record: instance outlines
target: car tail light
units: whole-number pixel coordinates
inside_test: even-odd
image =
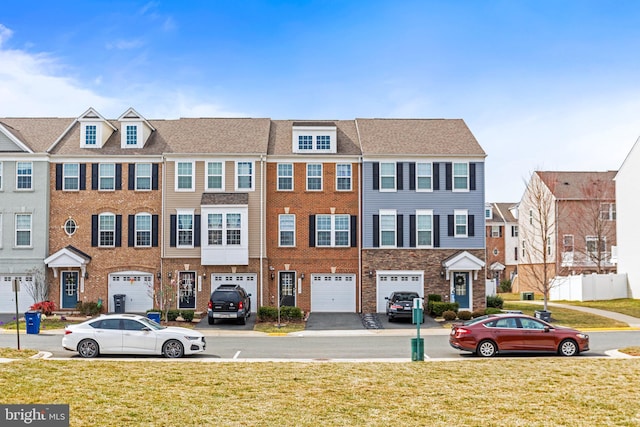
[[[394,304],[389,308],[394,309],[403,309],[404,307],[402,305]]]
[[[68,329],[65,329],[64,334],[67,335],[72,333],[72,331]]]
[[[458,328],[455,330],[455,334],[456,338],[460,338],[462,336],[471,332],[467,329],[463,328]]]
[[[243,309],[243,301],[240,301],[238,304],[238,309],[241,310]]]
[[[208,303],[208,308],[211,309],[213,308],[213,305],[211,299]]]

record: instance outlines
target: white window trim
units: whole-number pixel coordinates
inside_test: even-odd
[[[98,235],[98,247],[107,248],[111,248],[115,247],[117,227],[116,221],[117,221],[116,215],[110,212],[105,212],[98,215],[98,227],[97,231]],[[109,245],[102,245],[101,232],[103,231],[101,227],[101,218],[108,216],[113,217],[113,244]],[[103,230],[106,231],[111,231],[109,230]]]
[[[493,238],[499,238],[500,236],[500,226],[498,225],[491,225],[490,237]]]
[[[433,210],[416,210],[415,238],[416,246],[418,248],[433,248],[434,233]],[[420,245],[419,235],[418,218],[420,216],[427,216],[431,217],[431,237],[429,245]]]
[[[147,248],[152,247],[153,231],[153,221],[151,213],[142,212],[135,215],[134,220],[134,246],[136,247]],[[138,217],[149,217],[149,230],[138,230]],[[138,232],[149,232],[149,245],[138,245]]]
[[[379,162],[379,192],[397,192],[397,162]],[[383,177],[391,177],[391,175],[383,175],[382,166],[384,164],[393,164],[393,176],[394,184],[393,188],[383,188],[382,181],[383,183]]]
[[[15,224],[14,222],[15,228],[14,243],[16,248],[31,248],[33,244],[33,213],[20,213],[16,213],[14,218]],[[18,231],[26,231],[29,231],[29,245],[18,245]],[[30,221],[28,229],[18,229],[18,216],[27,216],[28,214]]]
[[[433,192],[433,163],[431,162],[416,162],[415,167],[415,186],[416,192]],[[418,165],[420,165],[421,164],[426,164],[430,165],[431,173],[430,175],[420,175],[418,172]],[[427,177],[431,178],[431,186],[428,188],[420,188],[418,184],[419,182],[419,178],[422,177]]]
[[[3,163],[4,162],[0,161],[0,191],[3,191],[4,178],[3,173]]]
[[[451,173],[451,180],[452,180],[451,184],[452,192],[469,192],[470,190],[469,163],[467,162],[455,162],[452,164]],[[461,189],[456,189],[455,187],[455,183],[456,177],[461,177],[464,175],[457,176],[455,173],[455,165],[457,164],[465,164],[467,167],[467,172],[464,176],[466,179],[466,184],[465,188]]]
[[[175,182],[174,180],[175,188],[174,186],[176,192],[191,192],[195,191],[195,161],[187,160],[177,160],[174,162],[175,174]],[[179,164],[186,163],[191,164],[191,188],[179,188],[179,176],[188,176],[186,175],[179,175]]]
[[[351,229],[350,215],[346,214],[322,214],[320,215],[316,215],[316,223],[315,227],[316,235],[315,237],[316,247],[333,248],[341,248],[350,247]],[[318,226],[318,221],[320,217],[330,217],[330,236],[330,245],[319,245],[318,233],[322,231],[322,232],[326,232],[327,230],[320,230]],[[348,217],[347,225],[348,223],[348,230],[336,230],[336,219],[339,217]],[[341,245],[336,244],[336,233],[339,231],[344,232],[346,231],[348,235],[347,244]]]
[[[574,252],[575,250],[575,242],[574,235],[572,234],[567,234],[563,235],[563,252]],[[566,243],[566,239],[570,238],[571,243],[570,246],[571,246],[572,250],[570,251],[566,251],[565,248],[570,245],[568,245]]]
[[[289,248],[296,247],[296,214],[279,214],[278,221],[278,246],[280,247]],[[284,217],[293,217],[293,230],[283,230],[281,227],[281,219]],[[293,241],[291,245],[282,245],[282,232],[284,231],[289,232],[293,231]]]
[[[114,163],[100,163],[98,166],[98,190],[101,191],[115,191],[116,187],[116,174],[117,176],[116,168],[116,164]],[[113,167],[113,176],[106,176],[102,174],[102,166],[112,165]],[[113,180],[113,188],[102,188],[102,184],[103,178],[112,178]]]
[[[323,164],[321,163],[307,163],[306,166],[306,191],[314,192],[318,192],[323,191]],[[320,180],[320,188],[318,189],[310,189],[309,186],[309,181],[310,177],[315,179],[319,178]],[[309,176],[309,166],[320,166],[320,176]]]
[[[335,185],[336,191],[343,191],[345,192],[354,190],[353,189],[353,165],[350,163],[337,163],[336,166],[336,180]],[[349,168],[349,188],[347,189],[340,189],[338,183],[340,178],[344,179],[347,178],[343,176],[339,176],[338,173],[339,166],[348,166]]]
[[[225,188],[225,161],[221,160],[209,160],[205,162],[204,179],[204,185],[205,191],[210,192],[224,192]],[[213,163],[221,163],[221,188],[215,188],[209,187],[209,176],[217,176],[215,175],[209,175],[209,165]]]
[[[80,164],[78,163],[64,163],[62,166],[62,190],[65,191],[79,191],[80,187]],[[76,165],[77,167],[77,175],[73,176],[68,176],[66,175],[65,171],[65,167],[68,165]],[[66,177],[71,178],[75,178],[77,181],[77,188],[73,189],[66,188]]]
[[[121,134],[121,148],[125,149],[128,148],[140,148],[141,146],[143,128],[141,123],[126,122],[122,124]],[[128,127],[132,127],[136,128],[136,144],[127,144],[127,133]]]
[[[102,122],[83,122],[81,128],[81,145],[80,143],[81,148],[101,148],[102,142]],[[87,126],[95,126],[96,132],[95,144],[86,144],[86,130]]]
[[[488,220],[492,220],[493,218],[493,211],[491,206],[485,206],[485,219]]]
[[[15,187],[16,191],[32,191],[33,189],[33,184],[34,166],[33,162],[27,161],[17,161],[16,164],[16,170],[15,168],[16,178]],[[31,165],[30,169],[31,173],[28,175],[18,175],[18,164],[20,163],[27,163]],[[19,188],[18,185],[18,180],[19,176],[28,176],[31,178],[30,181],[30,187],[26,188]]]
[[[176,216],[176,248],[194,248],[195,236],[195,209],[176,209]],[[184,215],[191,216],[191,244],[180,244],[180,224],[179,217]]]
[[[250,191],[254,191],[255,187],[255,161],[235,161],[235,191],[243,192]],[[251,184],[250,188],[239,188],[239,180],[240,176],[251,176]],[[251,164],[251,175],[240,175],[238,169],[240,164],[245,164],[243,163],[247,163]]]
[[[277,191],[294,191],[295,185],[294,174],[295,168],[293,163],[277,163],[276,168],[276,185]],[[290,165],[291,167],[291,176],[280,175],[280,166],[282,165]],[[280,178],[286,178],[291,180],[291,189],[287,189],[283,188],[280,187]]]
[[[467,238],[468,236],[468,211],[466,210],[454,210],[454,238]],[[465,220],[465,233],[463,234],[458,234],[457,229],[457,218],[460,216],[464,216]]]
[[[315,151],[318,152],[327,152],[331,150],[332,144],[332,140],[331,135],[321,134],[317,134],[313,139],[314,144],[313,145]],[[320,138],[323,137],[327,137],[329,142],[329,144],[327,148],[321,148],[319,147],[320,143]]]
[[[4,247],[3,246],[3,225],[3,215],[0,211],[0,248]]]
[[[135,191],[151,191],[153,187],[153,163],[135,163],[134,180],[134,187]],[[149,178],[149,189],[143,188],[138,188],[138,178]],[[149,176],[143,176],[139,174],[138,165],[149,165]]]
[[[384,248],[395,248],[397,245],[397,210],[379,210],[379,247]],[[382,222],[382,216],[393,216],[394,218],[393,235],[394,233],[393,245],[384,245],[382,235],[383,231]]]

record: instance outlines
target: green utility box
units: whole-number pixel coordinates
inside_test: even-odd
[[[521,292],[521,300],[534,300],[534,293],[532,292]]]
[[[412,361],[423,361],[424,359],[424,339],[422,338],[412,338],[411,341],[412,357]]]

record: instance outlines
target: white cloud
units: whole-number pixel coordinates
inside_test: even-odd
[[[0,48],[1,48],[4,42],[10,38],[13,34],[12,30],[8,29],[4,25],[0,24]]]

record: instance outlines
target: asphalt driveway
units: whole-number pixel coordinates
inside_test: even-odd
[[[388,321],[385,313],[372,313],[368,314],[348,313],[324,313],[310,312],[305,330],[351,330],[374,329],[416,329],[416,325],[411,322],[411,319],[398,319],[393,322]],[[421,324],[421,328],[441,328],[440,324],[428,316],[425,316],[425,322]]]

